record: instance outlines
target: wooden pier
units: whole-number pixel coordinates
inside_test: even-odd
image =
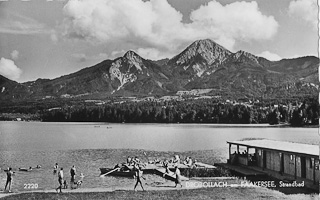
[[[235,165],[231,165],[226,163],[217,163],[214,165],[222,167],[226,169],[228,169],[234,173],[244,177],[264,176],[268,175],[267,174],[253,169],[250,169],[244,166]]]
[[[175,166],[176,166],[181,170],[186,170],[191,169],[191,167],[183,164],[174,164],[170,163],[168,167],[169,167],[169,174],[165,173],[165,169],[162,164],[147,164],[141,169],[146,173],[153,173],[161,176],[165,178],[170,180],[175,181],[176,177],[173,171],[175,170]],[[193,167],[204,169],[213,169],[217,168],[215,166],[199,162],[196,162],[194,166]],[[181,175],[181,180],[184,181],[190,180],[189,179],[189,178],[182,176]]]
[[[176,179],[176,175],[174,174],[175,173],[169,170],[169,174],[164,172],[166,171],[165,168],[158,168],[156,169],[155,170],[155,174],[157,174],[163,177],[164,174],[165,174],[164,178],[169,179],[167,180],[175,181]],[[185,177],[181,175],[180,174],[181,180],[182,181],[186,181],[190,179],[186,177]]]

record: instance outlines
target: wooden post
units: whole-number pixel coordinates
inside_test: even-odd
[[[231,164],[231,143],[229,143],[229,164]]]
[[[237,145],[237,154],[239,154],[239,145]]]
[[[295,179],[297,179],[297,167],[296,164],[297,166],[296,159],[296,155],[292,155],[294,156],[295,170]]]
[[[249,147],[247,145],[247,149],[246,156],[247,164],[249,167]]]
[[[313,176],[314,184],[316,184],[316,177],[315,173],[316,175],[315,166],[315,160],[317,159],[313,158],[315,159],[311,159],[310,158],[311,162],[313,161],[312,165],[313,163]]]

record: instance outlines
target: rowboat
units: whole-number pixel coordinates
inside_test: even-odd
[[[32,170],[31,166],[30,168],[19,168],[19,171],[24,171],[29,172],[27,171],[32,171]]]
[[[101,175],[106,174],[110,172],[112,173],[108,174],[114,176],[129,177],[133,177],[135,175],[135,171],[131,171],[127,170],[127,171],[116,170],[112,168],[100,168],[101,174]]]

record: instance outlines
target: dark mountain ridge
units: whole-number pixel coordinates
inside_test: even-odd
[[[105,60],[91,67],[88,67],[71,74],[66,75],[53,79],[40,79],[23,83],[17,83],[0,75],[0,100],[17,99],[23,100],[28,99],[60,98],[81,97],[85,96],[88,98],[105,97],[117,95],[131,95],[141,96],[173,94],[180,90],[203,89],[210,88],[218,91],[222,91],[226,94],[237,97],[278,97],[284,94],[288,96],[294,96],[298,93],[315,95],[318,90],[318,72],[319,58],[312,56],[290,59],[283,59],[279,61],[271,61],[244,51],[240,51],[233,53],[211,40],[206,39],[195,41],[179,54],[170,59],[165,59],[157,61],[148,60],[142,57],[133,51],[128,51],[124,55],[113,60]]]

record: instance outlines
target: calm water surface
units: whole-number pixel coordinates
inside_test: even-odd
[[[0,122],[0,165],[1,169],[11,166],[15,171],[20,167],[35,166],[39,163],[43,168],[29,172],[16,172],[13,187],[17,190],[23,191],[24,184],[31,183],[37,183],[40,189],[51,189],[58,186],[57,179],[52,173],[53,166],[57,161],[64,168],[66,179],[69,180],[69,171],[72,165],[76,165],[78,173],[83,173],[85,177],[82,187],[103,187],[128,186],[133,187],[134,183],[133,179],[108,176],[103,178],[99,177],[99,167],[112,167],[116,163],[124,161],[128,155],[133,156],[139,156],[141,160],[145,161],[156,158],[170,158],[177,152],[183,156],[189,155],[206,163],[221,162],[226,162],[228,151],[227,141],[237,140],[245,138],[264,138],[312,144],[318,144],[318,128],[276,128],[254,127],[220,127],[215,125],[151,124],[129,124],[85,123],[55,123],[33,122]],[[147,182],[163,182],[163,179],[154,175],[147,175]],[[6,174],[1,171],[0,176],[0,187],[4,186]]]

